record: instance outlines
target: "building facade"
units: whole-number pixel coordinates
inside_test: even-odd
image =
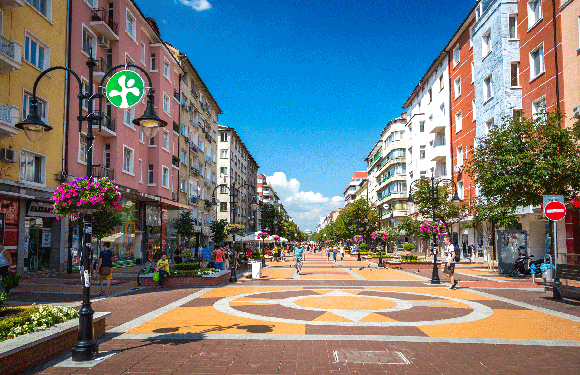
[[[54,190],[61,182],[63,167],[64,136],[65,132],[66,74],[62,71],[55,71],[43,77],[37,86],[38,109],[42,120],[54,129],[29,138],[22,130],[15,129],[15,125],[28,115],[34,82],[42,71],[52,66],[67,66],[67,0],[45,1],[15,0],[0,2],[0,33],[1,37],[0,62],[0,240],[11,254],[14,267],[19,270],[45,267],[62,271],[66,268],[66,221],[57,219],[50,211],[52,205],[50,198]]]
[[[348,186],[344,189],[345,208],[347,206],[355,200],[355,194],[361,182],[367,178],[367,172],[361,171],[363,172],[354,172],[350,182]]]

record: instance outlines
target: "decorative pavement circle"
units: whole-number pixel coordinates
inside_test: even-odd
[[[227,297],[217,301],[212,305],[217,311],[236,317],[274,322],[312,325],[339,326],[425,326],[471,322],[487,318],[493,314],[493,310],[489,307],[474,301],[445,296],[397,291],[373,291],[361,289],[322,291],[318,289],[302,289],[299,294],[287,291],[253,292]],[[310,320],[289,317],[296,316],[296,310]],[[401,321],[401,318],[417,315],[418,319]],[[433,308],[430,314],[425,314],[425,307]],[[277,313],[264,315],[265,310]]]

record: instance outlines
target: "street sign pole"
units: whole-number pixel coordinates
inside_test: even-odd
[[[563,195],[547,195],[543,197],[543,208],[544,214],[553,224],[553,243],[554,249],[553,270],[553,274],[552,279],[556,281],[557,269],[558,246],[557,239],[557,222],[566,216],[566,209],[564,203],[564,199]]]

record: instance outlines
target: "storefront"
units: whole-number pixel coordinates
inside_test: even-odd
[[[13,262],[13,267],[16,267],[18,256],[18,239],[19,199],[17,198],[6,196],[0,196],[0,241],[5,247],[6,251],[10,252]]]

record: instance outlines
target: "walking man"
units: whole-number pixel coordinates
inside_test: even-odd
[[[454,277],[455,259],[455,249],[453,245],[450,241],[450,236],[444,236],[444,242],[446,246],[445,254],[446,258],[446,263],[444,269],[444,273],[450,280],[451,285],[448,289],[456,289],[458,282]]]

